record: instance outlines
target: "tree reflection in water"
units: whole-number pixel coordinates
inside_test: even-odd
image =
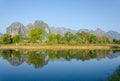
[[[120,65],[117,70],[113,73],[114,74],[110,76],[108,80],[109,81],[120,81]]]
[[[34,67],[34,68],[38,69],[36,68],[41,68],[45,66],[47,64],[48,64],[49,61],[58,60],[58,59],[62,61],[70,61],[74,59],[77,60],[83,61],[83,62],[87,60],[95,59],[99,61],[100,60],[106,58],[112,59],[117,57],[120,56],[120,53],[118,49],[118,51],[112,50],[44,50],[34,51],[14,50],[1,50],[0,53],[0,57],[1,57],[6,60],[13,66],[18,66],[25,62],[29,65],[33,65]],[[115,73],[108,78],[108,81],[120,81],[120,65],[119,67],[115,72]]]
[[[71,61],[73,59],[84,61],[86,60],[95,59],[99,60],[103,58],[108,57],[110,59],[111,59],[120,55],[119,53],[117,56],[114,54],[113,55],[113,51],[114,53],[118,51],[102,50],[56,50],[58,51],[54,50],[47,50],[41,51],[43,50],[39,51],[31,51],[15,50],[2,50],[0,54],[1,54],[0,56],[4,59],[8,60],[9,61],[11,65],[15,66],[19,66],[20,65],[24,62],[25,62],[30,65],[32,65],[30,64],[34,65],[35,68],[41,68],[47,64],[50,60],[54,60],[59,59],[59,60],[64,59],[66,61]]]

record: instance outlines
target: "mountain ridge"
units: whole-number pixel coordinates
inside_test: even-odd
[[[106,32],[102,30],[99,28],[96,29],[96,30],[82,29],[77,30],[73,30],[69,28],[59,27],[51,27],[52,32],[54,33],[63,35],[67,32],[72,32],[74,34],[78,32],[88,32],[92,34],[99,35],[106,35],[108,38],[113,39],[113,38],[119,40],[120,38],[120,33],[112,30],[110,30]],[[63,31],[60,31],[61,30]],[[57,31],[58,31],[58,32],[57,33]]]
[[[24,26],[22,23],[18,22],[14,22],[9,26],[7,27],[6,32],[11,35],[22,34],[25,36],[27,36],[29,31],[35,28],[40,28],[44,30],[44,33],[43,33],[45,37],[45,40],[50,33],[54,33],[63,35],[67,32],[70,32],[74,34],[78,32],[90,32],[91,34],[100,35],[105,35],[110,38],[120,39],[120,33],[112,30],[110,30],[106,32],[99,28],[98,28],[95,30],[84,29],[74,30],[69,28],[63,27],[50,27],[48,24],[41,20],[37,20],[33,23],[29,23],[28,25]]]
[[[6,33],[11,35],[12,36],[18,35],[19,34],[23,36],[23,37],[27,37],[30,30],[34,29],[35,28],[41,28],[44,32],[43,31],[44,36],[43,36],[46,40],[46,38],[50,32],[50,30],[48,24],[47,24],[44,22],[40,20],[36,20],[33,24],[31,23],[25,26],[21,23],[19,22],[14,22],[9,26],[7,27],[6,32]]]

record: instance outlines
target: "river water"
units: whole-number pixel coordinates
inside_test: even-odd
[[[118,50],[36,50],[38,51],[32,50],[0,50],[0,81],[108,81],[109,79],[115,72],[119,67],[120,65],[120,51]]]

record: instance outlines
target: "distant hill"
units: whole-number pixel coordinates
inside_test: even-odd
[[[112,38],[119,39],[120,39],[120,33],[119,33],[115,31],[110,30],[110,31],[107,32],[107,36]]]
[[[51,33],[55,33],[63,35],[67,32],[70,32],[74,34],[78,31],[77,30],[73,30],[69,28],[59,27],[50,27]]]
[[[120,33],[119,33],[115,31],[109,30],[111,31],[106,32],[102,30],[99,28],[98,28],[95,30],[82,29],[78,30],[73,30],[69,28],[59,27],[52,27],[50,28],[52,33],[55,33],[63,35],[67,32],[72,32],[74,34],[78,32],[90,32],[91,34],[100,35],[105,35],[110,38],[120,39]]]
[[[27,36],[29,31],[35,28],[40,28],[44,31],[43,35],[44,34],[43,38],[46,39],[50,33],[54,33],[63,35],[67,32],[72,32],[74,34],[78,32],[84,32],[82,31],[87,32],[89,32],[96,35],[105,35],[110,38],[120,39],[120,33],[119,33],[115,31],[109,30],[111,31],[106,32],[102,30],[99,28],[95,29],[97,30],[82,29],[77,30],[73,30],[69,28],[61,27],[49,27],[49,25],[43,21],[41,20],[36,20],[33,24],[31,23],[26,26],[25,26],[21,23],[20,22],[16,22],[12,23],[8,28],[7,26],[7,30],[6,30],[8,34],[12,35],[13,36],[19,34],[20,34],[26,37]]]
[[[29,24],[26,26],[25,26],[21,23],[20,22],[16,22],[12,23],[8,28],[7,26],[7,30],[6,30],[8,34],[12,35],[12,36],[20,34],[26,37],[27,36],[29,31],[35,28],[41,28],[44,32],[44,37],[45,39],[48,35],[49,33],[50,35],[50,30],[48,24],[47,24],[40,20],[37,20],[33,23],[35,24]]]
[[[48,35],[50,34],[50,30],[48,24],[41,20],[36,20],[32,25],[31,23],[26,26],[27,32],[27,33],[32,29],[36,28],[40,28],[44,31],[43,36],[44,34],[43,39],[47,39]]]
[[[20,34],[24,36],[26,36],[26,32],[27,34],[25,26],[21,23],[19,22],[15,22],[11,24],[7,29],[7,33],[13,36]]]

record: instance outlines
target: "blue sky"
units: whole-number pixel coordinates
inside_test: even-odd
[[[25,25],[29,24],[27,23],[32,23],[36,20],[42,20],[46,22],[50,26],[61,27],[65,27],[77,30],[80,29],[90,29],[94,30],[97,28],[101,28],[101,29],[106,31],[110,30],[114,30],[120,32],[120,0],[0,0],[0,32],[4,33],[5,32],[7,27],[13,22],[17,21],[22,23]]]

